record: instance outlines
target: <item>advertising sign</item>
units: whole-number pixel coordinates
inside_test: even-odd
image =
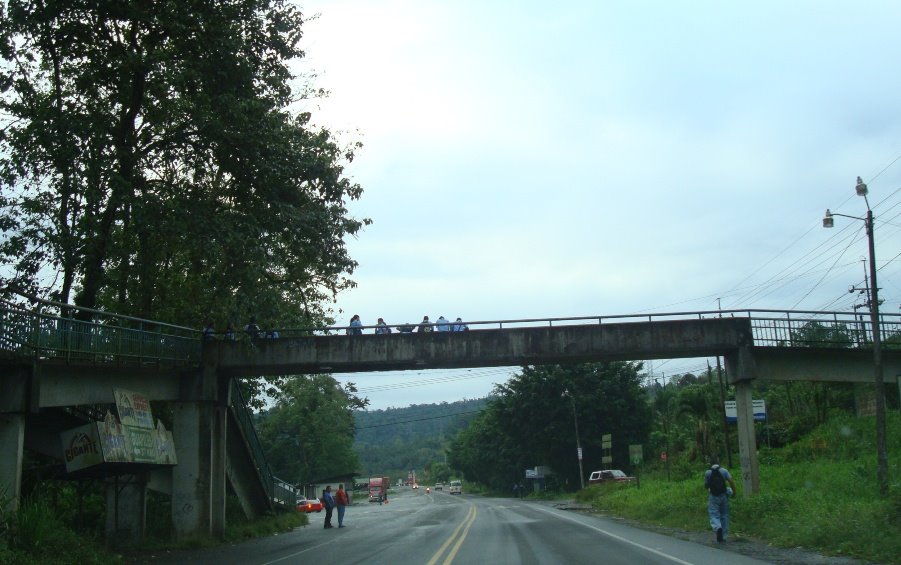
[[[149,400],[142,394],[122,389],[114,389],[114,395],[120,422],[125,426],[152,429],[154,428],[152,415]]]
[[[163,465],[173,465],[177,463],[172,434],[160,423],[154,428],[149,402],[143,395],[115,388],[114,395],[121,420],[109,410],[103,420],[89,423],[60,433],[67,471],[72,472],[107,463],[143,463]]]
[[[103,462],[102,448],[98,436],[96,423],[90,423],[61,433],[65,463],[68,472],[72,472],[99,464]]]

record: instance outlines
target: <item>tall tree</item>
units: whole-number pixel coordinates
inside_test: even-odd
[[[330,320],[326,302],[348,286],[356,263],[349,257],[343,240],[369,221],[350,218],[345,204],[361,195],[361,188],[343,175],[358,145],[340,146],[326,129],[311,127],[311,115],[288,110],[305,92],[294,90],[288,63],[304,56],[299,47],[303,17],[297,9],[286,0],[221,0],[217,2],[114,0],[103,2],[55,2],[47,0],[10,0],[0,22],[0,54],[6,62],[0,75],[0,108],[7,122],[0,141],[0,231],[0,261],[12,267],[7,282],[33,292],[88,307],[106,307],[124,313],[199,326],[201,319],[238,322],[253,314],[275,324],[314,324]]]
[[[526,367],[506,383],[495,387],[495,397],[467,432],[454,441],[449,456],[449,462],[470,477],[496,488],[509,488],[510,481],[521,480],[523,469],[545,464],[553,468],[561,480],[572,489],[580,485],[574,420],[578,419],[579,441],[583,449],[584,471],[600,468],[603,455],[602,434],[613,435],[612,462],[619,467],[628,467],[628,445],[646,441],[651,425],[651,413],[641,386],[640,363],[612,362]]]
[[[356,387],[350,383],[343,387],[333,378],[327,375],[290,377],[282,388],[275,406],[261,417],[260,433],[266,457],[275,474],[284,480],[298,484],[304,484],[322,478],[360,471],[360,463],[353,449],[354,431],[354,410],[365,408],[368,404],[368,400],[358,397]]]

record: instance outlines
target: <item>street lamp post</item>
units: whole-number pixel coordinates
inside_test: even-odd
[[[584,479],[584,475],[582,463],[582,451],[579,434],[577,417],[574,399],[573,395],[566,388],[563,393],[563,396],[568,396],[570,399],[572,408],[577,447],[577,453],[579,468],[579,475],[581,488],[585,489]]]
[[[871,286],[870,301],[869,305],[873,338],[874,370],[874,377],[876,412],[877,474],[878,487],[882,496],[888,496],[888,461],[886,431],[886,402],[885,398],[881,344],[877,271],[875,257],[874,230],[873,215],[867,199],[868,187],[859,176],[855,188],[857,195],[864,197],[868,211],[864,218],[835,213],[827,209],[822,223],[825,228],[833,228],[833,216],[840,216],[864,221],[868,239],[870,280]]]

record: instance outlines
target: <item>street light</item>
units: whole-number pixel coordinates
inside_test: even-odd
[[[864,197],[868,212],[864,218],[836,213],[827,209],[823,222],[824,228],[833,228],[833,216],[840,216],[864,221],[868,238],[871,289],[869,305],[873,338],[874,370],[874,378],[876,409],[877,479],[880,493],[883,497],[888,495],[888,460],[886,434],[886,406],[884,386],[880,329],[878,287],[875,254],[873,214],[867,199],[868,189],[866,185],[858,175],[855,188],[857,195]]]
[[[570,397],[574,420],[574,424],[577,446],[577,452],[579,468],[579,475],[581,487],[583,489],[585,488],[582,461],[582,449],[580,443],[577,418],[574,398],[566,388],[561,395]]]

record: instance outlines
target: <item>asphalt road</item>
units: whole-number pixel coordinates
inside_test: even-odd
[[[139,562],[160,564],[185,563],[220,565],[235,563],[257,565],[334,562],[343,565],[359,563],[403,565],[495,564],[580,564],[584,563],[623,564],[757,564],[765,562],[722,550],[714,545],[698,544],[631,527],[617,521],[559,509],[540,502],[452,495],[441,492],[426,494],[424,490],[402,489],[383,505],[368,502],[356,503],[348,508],[344,528],[323,529],[324,513],[311,515],[311,524],[290,533],[214,549],[149,556]]]

